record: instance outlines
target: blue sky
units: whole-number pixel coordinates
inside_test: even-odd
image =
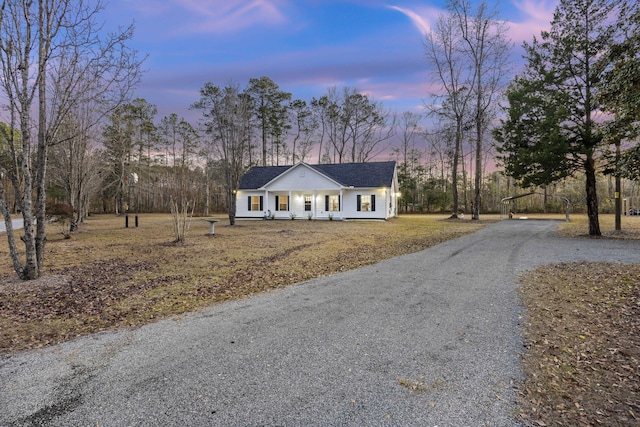
[[[189,105],[198,99],[198,91],[207,81],[222,86],[231,82],[244,86],[251,77],[268,76],[296,99],[308,100],[323,95],[328,87],[354,87],[395,111],[419,111],[430,92],[428,67],[423,44],[424,34],[442,11],[444,2],[414,0],[108,0],[106,14],[108,24],[125,26],[133,21],[136,27],[135,36],[130,45],[148,58],[144,65],[146,72],[135,95],[158,106],[158,119],[173,112],[193,121],[197,114],[188,110]],[[529,41],[543,29],[549,26],[557,0],[503,0],[498,6],[501,18],[509,22],[510,36],[515,46],[513,62],[516,67],[520,57],[522,40]]]

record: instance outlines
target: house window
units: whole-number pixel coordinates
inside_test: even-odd
[[[334,212],[340,211],[340,196],[338,195],[326,195],[325,198],[325,211]]]
[[[370,211],[371,209],[371,205],[370,196],[368,195],[361,195],[360,211]]]
[[[312,196],[309,195],[305,195],[304,198],[304,210],[308,212],[310,212],[312,209]]]
[[[289,210],[289,196],[276,196],[276,210],[281,211],[285,211]]]
[[[375,195],[357,195],[357,211],[367,212],[371,211],[375,211]]]
[[[248,196],[248,210],[251,211],[262,211],[263,209],[263,196]]]

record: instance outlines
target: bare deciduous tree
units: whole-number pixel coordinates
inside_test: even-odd
[[[395,134],[396,126],[396,116],[385,110],[381,104],[360,93],[354,88],[344,87],[340,93],[335,87],[331,87],[323,97],[315,103],[318,112],[324,116],[320,119],[322,135],[326,134],[332,150],[332,162],[337,163],[342,163],[346,161],[357,162],[365,162],[379,154],[386,148],[385,142],[389,141]]]
[[[416,204],[418,197],[418,190],[420,174],[423,172],[423,167],[420,163],[424,154],[422,150],[416,146],[416,139],[424,135],[424,131],[420,126],[422,115],[409,111],[404,111],[400,117],[399,123],[399,127],[401,134],[401,138],[399,147],[394,148],[393,152],[399,160],[398,178],[402,195],[401,201],[404,205],[406,212],[408,209],[408,204]]]
[[[230,84],[223,88],[216,86],[211,83],[206,83],[200,91],[200,99],[192,105],[193,109],[201,110],[202,116],[202,126],[210,138],[210,144],[221,161],[217,163],[222,169],[227,198],[228,214],[231,226],[235,224],[236,199],[235,194],[239,186],[240,180],[247,169],[252,131],[251,126],[252,104],[251,98],[247,93],[241,92],[238,86]]]
[[[24,235],[21,239],[25,245],[24,263],[20,260],[7,207],[3,197],[0,207],[5,219],[11,259],[18,276],[23,279],[35,279],[42,275],[46,237],[46,182],[48,151],[49,147],[61,142],[59,130],[75,107],[91,100],[100,100],[103,106],[112,106],[123,100],[139,77],[140,63],[133,52],[126,48],[126,43],[132,36],[132,27],[101,38],[98,31],[100,24],[96,21],[103,5],[100,0],[93,2],[82,0],[3,0],[0,5],[0,86],[8,103],[10,129],[19,131],[19,141],[13,131],[7,134],[12,161],[10,174],[24,222]],[[5,196],[3,187],[0,196]],[[32,197],[35,192],[35,205]]]
[[[294,164],[298,161],[304,161],[309,154],[314,144],[314,135],[319,127],[319,123],[310,106],[304,100],[295,100],[290,104],[289,111],[291,116],[291,120],[294,124],[294,132],[292,143],[292,163]]]
[[[318,150],[318,163],[321,163],[323,151],[323,144],[327,135],[328,128],[327,119],[327,109],[329,104],[329,100],[327,96],[323,96],[319,98],[313,98],[311,102],[311,106],[315,119],[318,124],[318,132],[317,136]]]
[[[451,171],[453,206],[451,218],[457,218],[459,210],[458,189],[458,167],[469,107],[473,94],[475,71],[470,67],[464,54],[464,41],[459,35],[457,19],[450,14],[441,14],[433,28],[427,35],[425,41],[425,50],[426,56],[433,66],[433,79],[442,87],[442,92],[433,95],[441,102],[436,105],[433,111],[442,118],[447,118],[453,123],[455,128],[453,148],[451,155]]]
[[[449,8],[456,19],[461,36],[466,43],[465,53],[475,73],[472,91],[474,108],[472,115],[475,129],[475,157],[474,198],[472,218],[479,219],[479,213],[481,205],[481,186],[483,173],[484,137],[496,107],[495,99],[500,90],[504,88],[506,84],[505,80],[509,70],[507,63],[509,52],[511,47],[507,37],[507,26],[497,18],[498,14],[497,10],[488,6],[486,2],[482,1],[474,7],[469,0],[449,0]]]
[[[77,230],[78,225],[87,217],[89,210],[89,201],[98,191],[100,187],[100,174],[104,165],[102,155],[92,143],[96,141],[85,121],[90,120],[90,110],[88,109],[67,118],[67,122],[59,129],[64,141],[52,147],[49,154],[50,162],[50,171],[49,175],[51,183],[63,192],[68,209],[69,217],[69,232],[72,233]]]

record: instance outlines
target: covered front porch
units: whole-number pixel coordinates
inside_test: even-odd
[[[269,219],[326,219],[339,220],[344,218],[342,209],[343,189],[338,190],[303,190],[273,191],[265,190],[264,194],[265,206],[264,204],[265,217]]]

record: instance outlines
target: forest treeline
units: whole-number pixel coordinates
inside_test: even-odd
[[[204,82],[186,114],[174,113],[159,118],[156,105],[134,95],[143,75],[144,58],[128,46],[134,34],[133,25],[105,35],[100,17],[105,6],[101,0],[54,0],[33,2],[0,1],[0,88],[3,106],[0,128],[0,210],[7,225],[7,240],[14,269],[22,279],[39,278],[43,264],[47,222],[50,217],[67,218],[69,234],[92,212],[172,212],[178,215],[226,212],[232,225],[235,220],[235,195],[241,176],[253,165],[290,165],[302,161],[310,163],[340,163],[396,159],[402,195],[400,202],[402,212],[447,212],[454,218],[465,211],[477,220],[481,212],[499,212],[502,197],[534,191],[543,195],[536,209],[553,209],[559,192],[570,198],[574,211],[585,210],[589,217],[589,234],[599,235],[598,212],[613,207],[619,216],[625,197],[629,207],[638,207],[636,184],[640,177],[640,150],[637,143],[640,119],[640,5],[628,0],[559,0],[550,28],[524,45],[525,65],[514,77],[512,43],[508,37],[508,23],[501,19],[496,5],[485,1],[449,0],[424,37],[425,78],[434,89],[421,110],[396,112],[355,87],[331,87],[309,100],[296,99],[266,75],[241,83]],[[19,244],[11,227],[11,215],[19,212],[25,221]],[[570,194],[579,182],[583,190]]]

